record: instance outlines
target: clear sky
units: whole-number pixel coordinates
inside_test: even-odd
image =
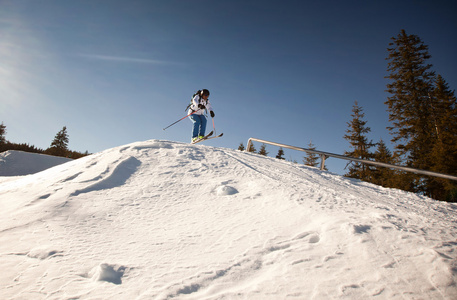
[[[442,75],[453,90],[457,87],[457,5],[455,1],[352,1],[180,0],[146,0],[142,1],[94,0],[65,1],[53,0],[0,0],[0,119],[7,127],[6,140],[18,143],[28,143],[44,149],[48,147],[58,131],[67,126],[70,150],[95,152],[136,141],[159,139],[190,142],[191,122],[186,119],[163,132],[163,128],[186,115],[185,109],[194,91],[203,88],[211,90],[210,98],[216,115],[214,119],[217,133],[224,132],[224,137],[206,142],[210,146],[233,148],[253,137],[306,148],[311,140],[318,150],[340,154],[349,149],[349,143],[343,139],[355,100],[363,107],[367,124],[372,130],[369,137],[375,141],[390,140],[386,97],[388,43],[404,29],[409,34],[418,35],[429,48],[433,70]],[[329,170],[340,174],[346,162],[328,159]],[[286,158],[301,161],[303,153],[286,149]],[[279,148],[268,146],[269,156],[275,156]],[[208,130],[213,126],[209,119]]]

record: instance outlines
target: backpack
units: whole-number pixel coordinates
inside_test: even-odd
[[[197,95],[200,95],[201,94],[201,90],[198,90],[197,92],[193,94],[191,98],[190,103],[186,108],[185,111],[186,111],[190,108],[193,103],[192,102],[193,98]],[[201,97],[200,98],[201,100]]]

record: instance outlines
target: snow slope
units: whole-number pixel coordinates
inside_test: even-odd
[[[2,183],[0,189],[0,293],[4,299],[334,299],[457,299],[457,206],[397,190],[383,188],[308,167],[235,150],[157,140],[151,140],[114,148],[54,167],[39,173]]]
[[[71,159],[67,158],[27,152],[13,150],[10,150],[0,153],[0,176],[19,176],[33,174],[44,170],[63,163],[70,161]]]

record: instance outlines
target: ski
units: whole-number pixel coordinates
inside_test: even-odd
[[[208,140],[221,137],[223,136],[223,133],[222,133],[218,135],[213,137],[206,138],[205,140]]]
[[[213,131],[210,132],[210,133],[206,135],[202,138],[195,141],[192,141],[191,144],[195,144],[207,139],[209,139],[207,138],[213,134]]]
[[[223,133],[222,133],[218,135],[213,137],[209,137],[207,138],[201,139],[195,142],[196,143],[198,143],[205,140],[208,140],[221,137],[223,136]]]

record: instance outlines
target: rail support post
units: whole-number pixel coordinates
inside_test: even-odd
[[[248,141],[247,146],[245,151],[248,152],[249,152],[252,142],[251,137]]]
[[[330,156],[328,156],[324,154],[320,154],[321,159],[321,163],[320,170],[324,170],[325,168],[325,160]]]

